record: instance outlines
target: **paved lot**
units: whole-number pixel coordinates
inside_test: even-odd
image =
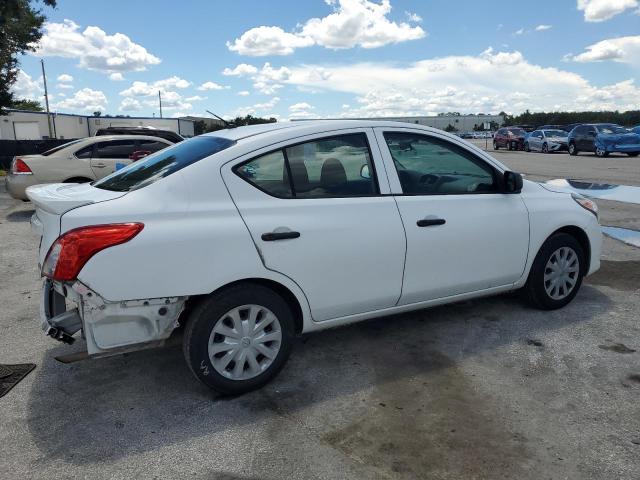
[[[82,345],[64,346],[42,337],[37,321],[39,282],[36,266],[36,240],[29,232],[30,205],[12,201],[0,189],[0,291],[4,292],[0,315],[0,363],[37,362],[37,369],[0,401],[0,478],[50,478],[329,479],[478,479],[640,479],[640,330],[637,313],[640,308],[640,250],[607,238],[602,271],[590,278],[570,307],[549,313],[532,310],[511,294],[372,321],[301,338],[288,364],[276,381],[260,391],[234,399],[219,399],[195,381],[183,362],[179,347],[64,365],[54,360],[54,356],[82,349]],[[623,157],[616,159],[498,152],[498,159],[535,179],[570,178],[640,185],[640,162]],[[605,224],[639,228],[640,206],[599,201]]]

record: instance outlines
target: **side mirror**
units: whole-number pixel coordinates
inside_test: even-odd
[[[361,178],[366,179],[370,179],[371,177],[369,166],[369,165],[366,164],[362,166],[360,170],[360,174]]]
[[[504,193],[520,193],[523,187],[523,180],[521,174],[511,171],[505,171],[503,177]]]
[[[129,159],[133,161],[136,161],[145,157],[151,154],[151,152],[150,151],[138,150],[140,151],[135,151],[129,155]]]

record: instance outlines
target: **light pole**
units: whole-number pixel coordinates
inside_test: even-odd
[[[55,135],[53,133],[50,114],[48,95],[44,62],[41,58],[42,76],[43,74],[44,92],[45,100],[47,116],[49,135],[50,138],[55,138]]]

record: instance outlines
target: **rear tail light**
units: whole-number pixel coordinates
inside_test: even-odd
[[[19,158],[15,158],[12,164],[11,173],[15,175],[15,174],[24,175],[29,175],[34,174],[30,168],[23,160]]]
[[[42,274],[51,279],[61,281],[67,281],[75,279],[88,260],[94,255],[104,249],[127,242],[136,236],[145,226],[141,223],[124,223],[122,224],[113,224],[86,226],[71,230],[59,237],[50,248],[42,267]]]

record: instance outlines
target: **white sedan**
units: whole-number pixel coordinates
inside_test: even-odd
[[[314,121],[271,124],[228,129],[186,140],[91,184],[31,186],[26,192],[36,207],[31,226],[42,235],[39,259],[44,280],[41,319],[46,334],[69,343],[81,329],[90,356],[109,355],[162,344],[177,328],[183,329],[184,355],[195,376],[211,388],[228,395],[256,389],[274,376],[288,359],[294,335],[392,314],[520,289],[537,308],[560,309],[576,296],[583,278],[600,266],[601,233],[595,204],[586,198],[522,179],[485,152],[443,131],[411,124],[376,121]]]

